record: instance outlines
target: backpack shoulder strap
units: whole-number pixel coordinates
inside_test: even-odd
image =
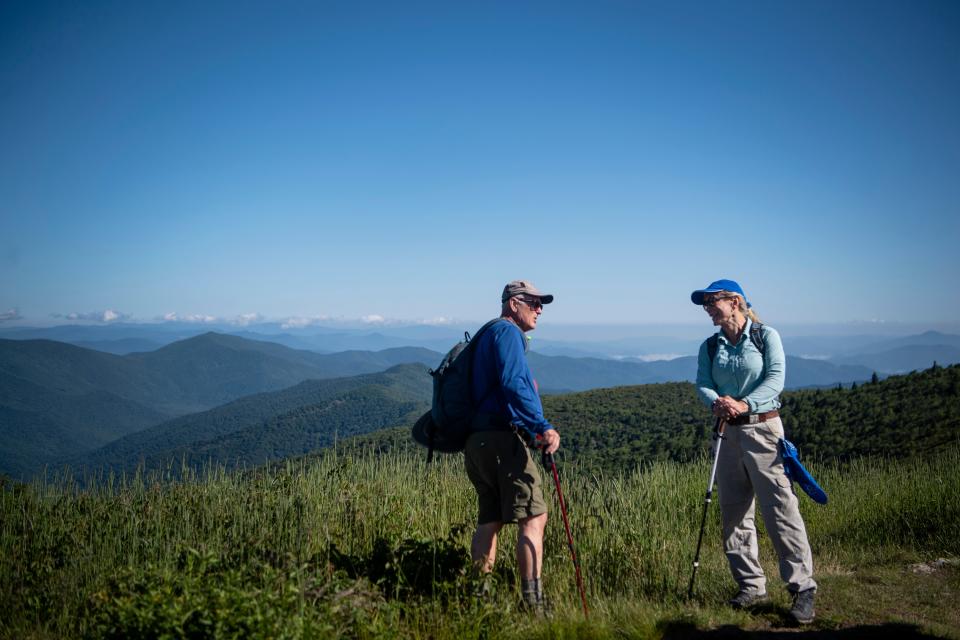
[[[749,334],[751,340],[756,348],[760,352],[761,356],[765,356],[765,345],[763,335],[764,324],[756,322],[751,325],[751,328]]]
[[[474,334],[472,338],[468,338],[468,347],[470,351],[469,357],[471,362],[467,369],[468,380],[471,380],[470,385],[472,389],[473,368],[472,361],[474,357],[479,339],[489,328],[501,321],[507,321],[503,318],[499,317],[491,320],[485,324]],[[487,392],[479,401],[473,401],[474,407],[480,406],[496,389],[491,387]]]
[[[473,336],[469,341],[472,342],[479,338],[481,334],[498,322],[505,320],[504,318],[498,317],[491,320],[486,323],[479,329],[476,332]]]
[[[706,339],[708,357],[711,365],[718,349],[718,334],[715,333]]]
[[[489,321],[479,328],[471,337],[469,333],[465,333],[465,337],[467,344],[467,348],[469,348],[471,352],[469,357],[472,358],[480,337],[490,328],[497,323],[505,319],[497,317]]]
[[[749,333],[750,340],[761,354],[761,356],[765,356],[765,344],[763,336],[764,325],[758,322],[752,324]],[[707,338],[707,351],[710,362],[712,363],[715,357],[718,347],[718,334],[716,333]]]

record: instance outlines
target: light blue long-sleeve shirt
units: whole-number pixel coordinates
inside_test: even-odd
[[[748,404],[750,413],[762,413],[780,408],[779,395],[784,388],[785,372],[785,355],[780,337],[777,331],[764,324],[762,328],[764,354],[760,353],[748,335],[753,322],[748,318],[739,342],[734,345],[727,340],[722,331],[718,332],[717,352],[711,365],[706,340],[701,345],[698,357],[697,388],[700,400],[710,407],[719,396],[730,396]]]

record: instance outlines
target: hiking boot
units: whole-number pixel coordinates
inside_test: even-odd
[[[545,602],[542,600],[537,600],[525,597],[523,597],[519,602],[518,610],[523,613],[525,613],[537,618],[543,618],[547,616],[547,610]]]
[[[758,592],[754,591],[740,590],[734,597],[729,600],[728,605],[735,609],[746,609],[756,605],[761,604],[767,601],[768,597],[766,592]]]
[[[790,614],[798,624],[804,625],[813,622],[815,617],[814,604],[816,589],[808,589],[794,594],[793,599],[793,604],[790,610]]]
[[[520,608],[524,611],[531,613],[537,617],[544,617],[546,613],[546,608],[542,589],[539,578],[538,579],[522,580],[521,595],[522,596]]]
[[[473,586],[473,596],[477,599],[484,602],[492,602],[495,598],[497,589],[495,579],[492,574],[489,573],[474,577]]]

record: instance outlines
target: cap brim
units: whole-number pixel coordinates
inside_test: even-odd
[[[510,295],[501,298],[501,302],[505,302],[512,297],[524,295],[535,297],[544,305],[552,303],[554,299],[554,295],[550,294],[546,294],[534,293],[527,291],[523,291],[525,292],[520,292]]]
[[[703,299],[706,294],[711,293],[717,293],[723,289],[705,289],[694,291],[691,295],[691,299],[694,304],[699,306],[703,304]]]

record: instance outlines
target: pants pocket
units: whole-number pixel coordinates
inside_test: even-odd
[[[779,418],[774,418],[757,426],[756,431],[757,435],[770,445],[777,447],[780,439],[784,437],[784,432],[782,424]]]

